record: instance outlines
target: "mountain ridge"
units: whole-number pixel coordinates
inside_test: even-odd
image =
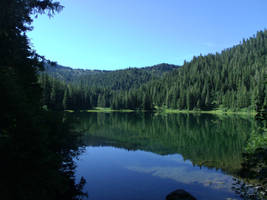
[[[146,71],[150,71],[157,75],[161,75],[165,72],[171,71],[176,69],[180,67],[179,65],[170,64],[166,63],[162,63],[150,66],[142,67],[136,68],[138,67],[130,67],[122,69],[113,70],[109,70],[89,69],[75,69],[71,67],[63,66],[58,64],[52,65],[47,63],[45,66],[45,72],[54,77],[60,79],[58,80],[63,80],[69,82],[74,81],[75,78],[82,76],[94,75],[98,74],[113,73],[125,71],[129,70]]]

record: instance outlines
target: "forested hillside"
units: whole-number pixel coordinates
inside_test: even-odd
[[[267,30],[256,33],[257,35],[249,39],[245,40],[240,44],[225,50],[220,53],[212,54],[205,56],[194,57],[191,62],[185,62],[182,68],[172,73],[161,81],[154,82],[147,85],[146,90],[152,97],[154,104],[160,106],[165,105],[170,108],[187,109],[210,109],[219,107],[236,110],[241,108],[260,109],[262,105],[267,103],[266,88],[264,84],[264,78],[267,67]]]
[[[46,105],[50,108],[57,109],[86,109],[98,106],[105,107],[110,107],[112,103],[116,103],[114,99],[120,92],[136,90],[146,83],[150,81],[162,78],[165,74],[178,68],[179,66],[162,63],[154,66],[141,68],[130,68],[122,70],[110,71],[92,70],[72,69],[67,67],[46,65],[46,73],[40,73],[40,80],[44,93],[44,105]]]
[[[91,70],[77,69],[73,69],[69,67],[64,67],[59,65],[55,65],[47,64],[45,68],[45,72],[50,76],[67,83],[89,85],[91,87],[108,88],[114,90],[122,90],[126,89],[137,88],[151,80],[157,78],[159,78],[167,72],[173,71],[175,69],[179,67],[179,66],[162,63],[163,64],[155,65],[150,67],[136,68],[131,68],[120,70],[111,71],[105,70]]]
[[[103,73],[105,71],[95,70],[91,70],[77,69],[73,69],[69,67],[65,67],[57,64],[55,63],[46,63],[45,66],[45,73],[59,80],[67,82],[72,82],[79,79],[81,76],[90,75],[95,75],[99,73]]]
[[[263,83],[267,64],[267,30],[259,32],[254,36],[231,48],[226,49],[219,53],[195,57],[189,62],[184,62],[183,66],[174,70],[175,66],[170,66],[166,64],[140,70],[135,68],[131,69],[114,71],[89,73],[84,75],[80,75],[78,79],[68,82],[66,79],[64,82],[42,75],[40,80],[44,90],[44,104],[52,108],[63,109],[88,109],[96,106],[107,107],[111,107],[115,109],[138,109],[151,110],[156,107],[164,107],[176,109],[184,109],[191,110],[196,109],[200,110],[225,109],[238,110],[242,109],[253,110],[260,110],[267,101],[266,88]],[[164,72],[169,72],[162,76]]]

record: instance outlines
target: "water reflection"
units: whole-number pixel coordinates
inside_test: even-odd
[[[102,113],[83,113],[78,116],[80,124],[76,127],[85,133],[83,141],[89,146],[112,146],[119,147],[130,150],[142,150],[156,153],[162,155],[174,154],[177,153],[182,155],[185,160],[190,160],[194,165],[218,168],[228,172],[233,172],[240,168],[240,164],[242,160],[242,151],[245,143],[250,133],[256,127],[256,123],[251,117],[243,118],[236,116],[226,117],[222,116],[220,117],[212,115],[190,115],[182,114],[176,115],[158,116],[148,113],[142,113],[138,114],[134,113],[127,114],[113,113],[106,114]]]
[[[228,198],[239,199],[231,189],[233,181],[231,176],[240,170],[242,159],[242,151],[248,137],[251,132],[257,125],[253,118],[247,117],[231,116],[231,117],[207,115],[188,115],[184,114],[174,115],[156,115],[152,113],[82,113],[76,116],[79,122],[76,126],[77,130],[84,132],[83,141],[87,147],[85,152],[77,163],[78,178],[84,175],[88,183],[85,188],[89,195],[90,199],[124,199],[123,197],[130,199],[165,199],[166,195],[177,188],[185,189],[198,199],[224,199]],[[110,195],[106,196],[102,193],[107,193]]]
[[[75,133],[70,131],[70,121],[61,113],[52,113],[48,112],[38,116],[44,124],[28,124],[17,123],[16,129],[7,135],[0,135],[0,156],[1,160],[0,169],[0,199],[5,200],[78,200],[87,195],[81,191],[86,179],[82,178],[75,182],[74,170],[75,166],[72,158],[80,154],[80,150],[78,137]]]

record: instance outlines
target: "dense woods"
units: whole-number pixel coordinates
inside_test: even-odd
[[[240,177],[241,177],[251,184],[256,186],[257,196],[260,198],[255,198],[255,194],[252,199],[266,199],[267,197],[267,159],[267,114],[266,110],[267,108],[265,104],[263,109],[257,113],[256,119],[261,126],[259,127],[257,132],[253,131],[252,132],[248,140],[243,156],[242,163],[242,167],[239,173]],[[249,194],[250,187],[244,185],[238,188]]]
[[[218,107],[235,110],[245,108],[260,110],[263,104],[267,104],[266,93],[266,88],[263,83],[267,64],[267,31],[262,31],[257,33],[257,35],[247,40],[243,40],[241,44],[225,50],[218,54],[211,54],[204,56],[194,57],[191,62],[185,62],[182,68],[172,73],[161,82],[151,83],[148,87],[148,91],[153,92],[154,90],[162,92],[155,94],[151,93],[156,105],[165,105],[171,108],[186,109],[208,109]]]
[[[0,187],[1,199],[22,199],[29,200],[38,199],[43,200],[52,199],[79,199],[83,194],[81,191],[84,180],[79,185],[75,182],[74,177],[72,156],[78,154],[77,139],[74,133],[70,132],[68,121],[62,114],[55,114],[51,112],[46,112],[41,109],[41,103],[42,91],[38,81],[37,72],[43,68],[44,58],[36,53],[31,47],[29,39],[25,32],[32,30],[33,17],[39,14],[47,14],[51,16],[63,8],[60,4],[51,0],[39,1],[41,0],[0,0],[0,83],[1,99],[0,132],[0,156],[1,160],[0,171]]]
[[[84,109],[90,109],[98,106],[101,107],[111,107],[117,109],[127,108],[134,109],[153,109],[146,94],[138,95],[138,88],[150,81],[155,80],[176,69],[178,66],[166,64],[160,64],[155,66],[138,69],[136,68],[131,68],[123,70],[110,71],[88,70],[74,70],[70,68],[55,66],[46,66],[46,73],[41,73],[39,78],[43,91],[43,104],[48,106],[48,108],[60,110],[65,109],[71,109],[75,110]]]
[[[1,0],[0,5],[0,89],[1,93],[0,138],[0,157],[2,161],[0,167],[1,178],[0,183],[0,194],[5,199],[60,199],[80,199],[87,194],[82,193],[82,187],[85,182],[82,178],[79,184],[74,176],[75,166],[72,159],[80,153],[80,142],[76,131],[71,131],[71,126],[75,119],[69,119],[63,112],[56,113],[50,111],[91,109],[97,107],[110,107],[114,109],[153,110],[159,108],[184,109],[191,110],[206,110],[219,109],[236,111],[242,109],[258,111],[261,118],[266,123],[266,113],[261,112],[267,108],[267,86],[263,84],[267,65],[267,31],[261,31],[251,38],[244,40],[238,45],[218,53],[195,57],[189,62],[184,62],[183,66],[163,64],[142,68],[130,68],[123,70],[110,71],[90,70],[75,70],[54,65],[33,50],[26,32],[32,30],[33,17],[43,14],[52,16],[63,8],[59,3],[52,0]],[[198,153],[204,156],[209,149],[199,147],[196,152],[192,151],[188,154],[182,149],[175,149],[178,141],[185,148],[191,140],[191,131],[187,126],[187,121],[182,117],[176,117],[176,122],[181,122],[181,127],[169,124],[167,128],[161,124],[162,118],[156,120],[151,131],[151,137],[147,141],[155,139],[162,146],[170,142],[173,146],[165,152],[157,152],[163,154],[170,151],[182,153],[185,158],[193,157],[194,163],[201,166]],[[121,126],[127,127],[126,131],[129,136],[125,142],[119,135],[109,135],[110,139],[125,143],[131,149],[136,149],[131,142],[131,131],[141,129],[149,123],[146,119],[153,117],[142,117],[142,121],[133,120],[131,124],[126,124],[114,114],[109,120],[119,121]],[[261,155],[265,153],[260,166],[256,163],[244,163],[244,167],[255,167],[260,168],[262,177],[261,182],[266,185],[266,147],[266,135],[259,141],[263,141],[262,146],[256,146],[252,154],[262,149]],[[235,145],[214,143],[213,153],[221,156],[222,160],[216,160],[215,167],[224,164],[224,155],[232,153],[235,149]],[[225,141],[221,136],[204,124],[197,122],[191,125],[194,129],[201,128],[201,133],[211,139]],[[164,140],[157,140],[157,134],[165,134],[169,126],[169,134],[174,135],[176,129],[188,134],[183,135],[184,140],[174,137],[164,137]],[[237,127],[230,121],[224,124],[217,119],[211,118],[218,123],[215,129],[222,129],[225,133],[230,128]],[[102,121],[92,117],[85,124],[86,128],[92,128],[94,124],[99,125]],[[207,140],[203,142],[202,138],[194,135],[196,143],[192,143],[192,147],[202,143],[210,144],[213,140]],[[146,151],[147,146],[143,144],[145,135],[141,135],[137,139]],[[247,140],[247,135],[242,135],[241,142]],[[241,133],[248,126],[237,128]],[[235,141],[237,135],[227,135]],[[235,162],[231,169],[236,169]],[[242,146],[237,146],[238,152]],[[241,158],[238,156],[238,165]]]
[[[58,69],[56,73],[52,70],[48,71],[48,76],[44,74],[40,74],[40,82],[44,90],[43,95],[44,100],[43,104],[54,109],[89,109],[97,106],[104,107],[111,107],[114,109],[132,109],[151,110],[157,107],[162,107],[175,109],[198,110],[210,110],[214,109],[231,110],[235,111],[242,109],[260,111],[267,102],[267,89],[263,82],[267,64],[267,30],[258,32],[255,36],[243,41],[240,44],[219,53],[195,57],[189,62],[184,62],[184,66],[176,67],[165,64],[148,68],[138,69],[133,68],[123,70],[104,72],[100,71],[82,72],[80,70],[79,76],[68,78],[69,74],[65,73]]]

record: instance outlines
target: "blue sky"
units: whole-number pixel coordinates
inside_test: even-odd
[[[184,60],[190,61],[193,56],[204,55],[210,53],[215,53],[239,43],[244,38],[248,38],[254,35],[257,31],[267,29],[267,0],[168,0],[62,0],[61,3],[65,7],[62,12],[49,19],[46,15],[36,18],[33,24],[34,30],[28,33],[34,48],[40,54],[53,61],[57,61],[60,65],[69,66],[75,68],[98,69],[118,69],[130,67],[143,67],[161,63],[182,64]]]

